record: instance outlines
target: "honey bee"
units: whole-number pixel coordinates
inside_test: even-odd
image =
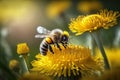
[[[69,37],[69,33],[67,31],[63,31],[60,29],[53,29],[52,31],[48,30],[45,28],[41,26],[38,26],[37,28],[37,32],[40,34],[35,35],[35,38],[44,38],[40,45],[40,49],[39,47],[40,52],[42,55],[46,55],[48,50],[50,50],[50,53],[51,51],[54,55],[54,52],[51,46],[52,44],[56,46],[58,46],[56,47],[60,50],[63,50],[59,47],[61,46],[57,43],[61,43],[66,49],[66,47],[68,43]]]

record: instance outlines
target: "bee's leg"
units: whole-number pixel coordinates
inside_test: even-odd
[[[63,50],[60,48],[60,45],[57,43],[56,42],[57,48],[59,48],[59,50]]]
[[[64,47],[65,48],[66,48],[65,44],[62,42],[61,42]]]
[[[52,45],[48,45],[48,47],[51,53],[52,52],[54,54],[53,50],[51,46]]]

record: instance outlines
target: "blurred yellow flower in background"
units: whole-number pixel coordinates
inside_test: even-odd
[[[120,48],[109,48],[105,47],[106,54],[108,58],[109,63],[110,63],[112,69],[115,68],[120,68],[120,59],[119,61],[120,57]],[[99,50],[97,48],[96,51],[97,54],[96,55],[101,57],[102,59],[102,57]]]
[[[120,80],[120,68],[116,69],[115,69],[107,71],[101,76],[100,77],[99,76],[97,80]],[[96,79],[95,77],[94,80],[96,80]]]
[[[75,19],[76,18],[71,19],[71,23],[69,25],[69,29],[73,32],[77,34],[75,35],[79,35],[87,31],[91,32],[100,28],[108,29],[108,28],[113,26],[117,24],[117,18],[120,17],[120,14],[117,12],[110,11],[106,10],[101,10],[98,14],[94,14],[83,16],[79,16]]]
[[[35,72],[31,73],[33,72],[29,73],[26,73],[22,75],[22,78],[21,76],[19,80],[51,80],[50,77],[43,75],[39,73],[33,73]]]
[[[2,21],[6,21],[16,19],[22,20],[21,19],[23,20],[23,17],[25,20],[26,14],[27,16],[30,12],[29,9],[33,7],[35,7],[33,3],[32,2],[32,1],[18,0],[11,1],[7,0],[4,0],[0,1],[0,18]]]
[[[21,55],[28,54],[29,52],[29,48],[27,44],[28,43],[21,43],[17,45],[17,53]]]
[[[36,55],[37,60],[33,60],[31,63],[33,67],[31,70],[32,71],[34,71],[42,73],[46,75],[54,76],[55,78],[55,76],[59,77],[62,76],[67,77],[67,76],[69,77],[73,75],[74,76],[87,76],[94,75],[96,71],[101,71],[105,70],[103,68],[103,61],[101,59],[97,58],[91,56],[91,52],[89,48],[81,47],[83,46],[71,45],[69,44],[66,49],[61,45],[60,45],[62,49],[61,51],[55,46],[54,45],[52,46],[54,53],[53,55],[50,51],[48,51],[46,56],[42,56],[41,54]]]
[[[17,60],[13,59],[11,60],[10,60],[9,64],[9,68],[14,71],[17,72],[21,71],[20,70],[20,64]]]
[[[46,8],[46,13],[49,18],[53,18],[59,16],[60,15],[66,10],[70,7],[71,3],[70,1],[54,1],[50,3],[49,3],[47,7]]]
[[[97,77],[91,76],[93,77],[87,77],[83,79],[78,79],[81,80],[120,80],[120,75],[119,77],[120,72],[120,68],[116,68],[118,69],[108,70],[106,70],[101,76]]]
[[[101,9],[103,7],[101,3],[98,1],[80,1],[77,6],[78,10],[83,13],[87,14],[93,11]]]

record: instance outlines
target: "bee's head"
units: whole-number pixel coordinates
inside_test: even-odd
[[[69,37],[69,33],[66,31],[64,31],[61,38],[61,42],[65,44],[67,44]]]

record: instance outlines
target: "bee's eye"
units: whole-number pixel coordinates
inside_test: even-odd
[[[63,40],[65,40],[65,37],[63,37]]]
[[[68,41],[67,36],[64,35],[64,37],[63,35],[61,40],[63,41],[67,41],[67,39]]]

